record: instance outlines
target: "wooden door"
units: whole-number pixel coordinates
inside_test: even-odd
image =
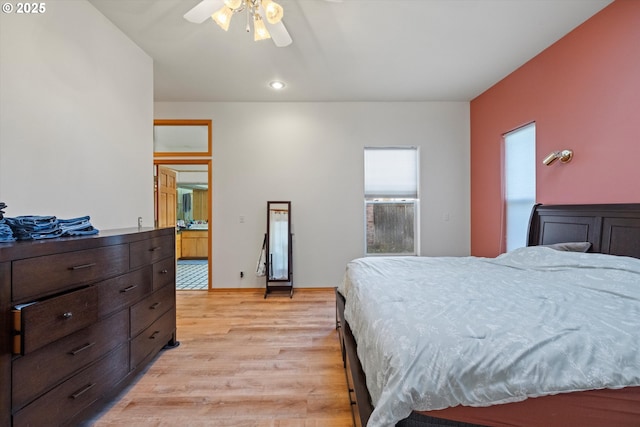
[[[157,215],[158,227],[176,227],[177,202],[176,173],[174,170],[162,166],[158,166],[157,180],[158,184],[157,199]]]

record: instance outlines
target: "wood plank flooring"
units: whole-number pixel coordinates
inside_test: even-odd
[[[274,295],[263,300],[263,291],[223,291],[217,292],[177,291],[177,335],[181,344],[178,348],[163,351],[142,377],[121,395],[120,399],[92,423],[95,427],[129,426],[338,427],[351,427],[353,423],[335,323],[335,297],[332,289],[318,290],[296,290],[294,297]]]

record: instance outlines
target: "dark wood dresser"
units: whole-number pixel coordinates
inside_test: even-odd
[[[0,244],[0,426],[79,425],[111,401],[164,347],[176,345],[175,279],[176,275],[175,246],[175,232],[173,228],[150,229],[105,230],[93,236]]]

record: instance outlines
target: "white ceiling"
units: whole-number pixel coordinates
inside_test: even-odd
[[[270,39],[254,43],[252,35],[245,33],[245,16],[234,16],[227,34],[210,19],[200,25],[187,22],[182,16],[201,0],[88,0],[154,59],[155,101],[470,101],[609,4],[609,0],[277,0],[284,8],[284,22],[294,41],[289,47],[277,48]],[[267,83],[277,79],[286,82],[287,87],[278,93],[270,89]]]

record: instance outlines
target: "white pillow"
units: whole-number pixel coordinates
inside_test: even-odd
[[[591,242],[563,242],[565,243],[560,243],[545,245],[540,246],[552,248],[559,251],[578,252],[587,252],[591,247]]]

